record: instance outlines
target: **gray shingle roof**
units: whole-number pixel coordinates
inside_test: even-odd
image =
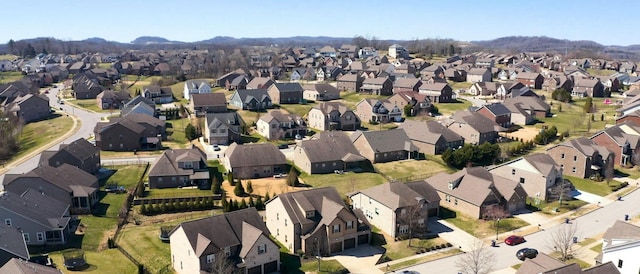
[[[390,182],[359,191],[361,193],[377,201],[388,208],[394,211],[401,208],[419,205],[419,201],[423,199],[426,203],[426,198],[403,183],[395,182]],[[354,193],[349,196],[355,195]]]
[[[391,130],[377,131],[365,131],[367,132],[357,131],[351,135],[352,142],[355,142],[359,137],[365,138],[373,151],[378,152],[412,151],[418,151],[417,147],[411,143],[409,138],[403,129],[392,129]]]
[[[584,137],[580,137],[580,138],[569,140],[561,143],[546,150],[549,150],[557,146],[565,146],[574,148],[585,156],[592,157],[596,151],[605,158],[610,154],[613,154],[613,152],[609,151],[606,147],[598,145],[589,139]]]
[[[28,274],[62,274],[62,272],[58,269],[18,259],[13,258],[0,268],[0,273]]]
[[[311,163],[345,160],[352,161],[357,159],[364,160],[364,157],[360,156],[357,150],[349,138],[344,132],[336,131],[331,131],[327,132],[322,132],[315,135],[313,139],[300,141],[297,146],[299,146],[306,154]],[[347,156],[351,156],[348,160],[343,158]]]
[[[480,206],[491,193],[493,192],[491,187],[493,183],[493,175],[487,171],[484,167],[473,167],[471,168],[465,168],[458,172],[452,174],[448,174],[444,172],[435,175],[425,180],[427,182],[434,188],[439,191],[461,199],[475,205]],[[449,184],[450,182],[454,184],[453,189],[449,189]]]
[[[4,208],[17,214],[18,215],[23,216],[43,226],[53,229],[58,229],[66,226],[70,220],[70,217],[64,216],[70,206],[54,198],[41,193],[32,189],[27,189],[24,193],[20,194],[6,192],[0,196],[0,207]]]
[[[28,249],[20,231],[16,228],[2,224],[0,227],[0,249],[12,254],[23,259],[28,260],[30,257]],[[2,197],[0,197],[0,207],[2,204]],[[8,271],[3,273],[9,273]]]
[[[403,130],[411,140],[415,140],[423,142],[430,144],[436,144],[442,137],[447,143],[451,142],[462,141],[463,139],[462,137],[451,130],[445,127],[441,124],[435,121],[424,121],[406,120],[398,127]]]
[[[468,111],[457,111],[452,117],[456,122],[461,123],[467,124],[476,130],[481,133],[486,133],[493,132],[501,131],[505,130],[493,121],[477,113]]]
[[[193,94],[191,95],[191,99],[195,107],[208,106],[226,106],[226,97],[224,93],[218,92],[211,92],[213,93],[209,93]]]
[[[150,170],[148,176],[162,176],[185,175],[190,175],[194,174],[196,170],[192,169],[184,169],[179,167],[179,162],[183,161],[196,162],[200,162],[200,169],[206,169],[207,157],[205,153],[197,147],[195,146],[189,149],[169,149],[164,151],[156,160]]]
[[[298,83],[273,83],[275,84],[271,86],[275,86],[279,92],[283,93],[290,92],[301,92],[304,90],[300,84]]]
[[[236,143],[232,143],[227,149],[224,156],[227,157],[232,168],[239,167],[264,166],[267,165],[283,165],[287,163],[285,156],[276,146],[270,143],[266,143],[244,144],[240,145]]]
[[[291,217],[292,223],[297,224],[311,224],[316,223],[317,226],[324,219],[331,221],[336,217],[336,213],[341,209],[346,209],[346,206],[335,188],[331,187],[324,187],[300,191],[284,193],[278,195],[273,199],[280,199],[283,204],[288,215]],[[307,218],[305,211],[316,211],[321,218],[317,223]]]

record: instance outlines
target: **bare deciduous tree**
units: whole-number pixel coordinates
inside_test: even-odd
[[[491,250],[480,240],[475,240],[471,245],[471,250],[463,254],[461,254],[456,262],[456,266],[459,272],[465,274],[486,274],[491,272],[495,263],[495,253]]]
[[[210,264],[210,273],[215,274],[234,274],[239,273],[237,268],[235,267],[233,262],[227,257],[225,256],[223,252],[219,252],[215,254],[214,259]]]
[[[575,251],[574,248],[574,237],[577,237],[578,226],[576,222],[569,224],[563,224],[557,227],[557,229],[552,232],[548,243],[550,249],[553,248],[553,250],[559,253],[561,261],[565,261],[570,259]]]
[[[409,238],[408,245],[410,248],[412,239],[419,233],[424,232],[426,225],[425,221],[427,214],[426,204],[422,204],[419,200],[417,205],[410,206],[400,209],[397,216],[398,225],[407,229],[400,234]]]

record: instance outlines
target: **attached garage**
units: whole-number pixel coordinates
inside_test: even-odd
[[[274,261],[264,264],[264,272],[265,274],[278,272],[278,261]]]
[[[364,244],[368,244],[369,243],[368,234],[363,234],[365,235],[359,235],[358,238],[358,245]]]
[[[337,253],[342,251],[342,241],[334,243],[331,243],[330,249],[330,253]]]
[[[249,274],[262,274],[262,267],[260,266],[255,266],[257,267],[249,268],[247,272]]]
[[[348,249],[355,248],[356,246],[356,238],[352,238],[348,239],[345,239],[344,242],[344,249]]]

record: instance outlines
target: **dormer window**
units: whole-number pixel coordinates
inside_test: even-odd
[[[315,212],[313,211],[307,211],[306,214],[306,218],[313,218],[315,216]]]
[[[230,247],[226,247],[225,249],[224,247],[224,253],[226,257],[230,257],[231,254]]]
[[[206,261],[209,265],[210,264],[214,262],[215,262],[215,254],[210,254],[206,256]]]
[[[183,168],[188,169],[194,168],[193,167],[193,163],[191,162],[184,162],[183,164]]]
[[[264,245],[258,245],[258,254],[261,254],[266,253],[267,249],[267,248],[266,244],[262,244]]]

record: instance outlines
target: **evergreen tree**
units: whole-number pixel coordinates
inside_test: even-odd
[[[267,201],[269,201],[271,198],[270,194],[267,192],[265,195],[265,196],[264,200]]]
[[[143,202],[141,205],[140,210],[140,214],[145,215],[149,214],[148,213],[147,207],[145,203]]]
[[[593,101],[592,97],[587,97],[585,103],[585,105],[583,107],[584,113],[591,113],[593,108],[593,104],[592,99]]]
[[[287,177],[286,181],[287,185],[294,187],[299,184],[298,175],[298,173],[296,169],[292,167],[291,168]]]
[[[248,206],[251,207],[255,207],[255,202],[252,196],[249,197]]]
[[[235,186],[236,182],[235,181],[234,176],[232,172],[229,172],[227,176],[227,180],[228,180],[230,185],[233,186]]]
[[[251,194],[255,191],[253,189],[251,180],[249,180],[248,182],[247,180],[246,192],[250,194]]]
[[[239,209],[242,209],[247,208],[247,204],[245,200],[246,199],[242,199],[240,203],[239,204]]]
[[[263,200],[261,196],[258,196],[256,200],[255,206],[257,210],[261,210],[264,209],[264,204]]]
[[[239,209],[239,204],[237,200],[233,200],[231,208],[231,211],[235,211]]]
[[[185,137],[189,140],[191,141],[197,138],[198,138],[196,130],[194,126],[190,123],[189,122],[185,128]]]
[[[239,197],[242,197],[246,195],[245,189],[244,188],[241,182],[239,182],[235,185],[234,190],[234,194]]]

